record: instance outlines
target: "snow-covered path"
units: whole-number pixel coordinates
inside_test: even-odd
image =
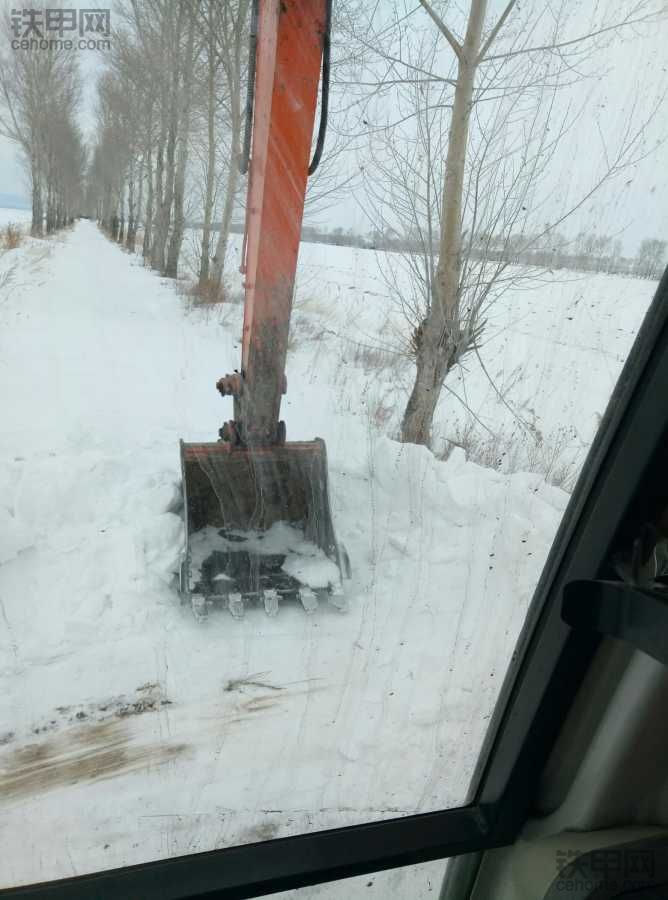
[[[347,615],[325,607],[311,617],[286,606],[275,620],[253,614],[238,623],[222,612],[200,626],[179,604],[173,581],[183,537],[178,505],[178,439],[213,439],[225,411],[212,385],[237,363],[238,307],[217,317],[187,312],[173,289],[83,221],[57,242],[33,243],[0,259],[0,276],[14,266],[0,293],[0,573],[0,840],[5,885],[463,803],[482,737],[532,591],[568,496],[536,475],[505,475],[467,463],[461,450],[442,463],[422,448],[400,446],[370,428],[367,418],[342,412],[336,384],[322,384],[322,374],[339,363],[324,341],[292,356],[286,417],[291,438],[325,437],[328,445],[335,525],[354,565]],[[373,880],[380,896],[433,896],[434,868],[380,877]],[[359,382],[361,400],[370,384]]]

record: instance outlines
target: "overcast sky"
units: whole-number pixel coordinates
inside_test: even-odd
[[[668,89],[668,18],[661,26],[643,29],[631,39],[619,44],[605,59],[608,72],[603,80],[587,82],[581,89],[589,98],[588,111],[580,126],[571,134],[554,161],[554,209],[585,193],[601,160],[601,146],[595,116],[599,116],[606,134],[615,134],[623,125],[633,105],[639,120],[648,112],[655,100]],[[646,236],[668,238],[668,144],[664,144],[638,167],[604,189],[568,227],[571,233],[584,228],[617,235],[622,238],[626,252],[635,252],[639,241]],[[78,51],[84,75],[84,94],[81,111],[81,124],[90,141],[94,138],[95,81],[103,65],[102,53],[86,50]],[[328,210],[323,223],[330,227],[341,226],[367,232],[371,227],[360,191],[353,191]],[[18,194],[28,200],[29,188],[17,152],[6,140],[0,138],[0,193]],[[585,30],[592,11],[616,10],[623,0],[572,0],[575,13],[571,26],[575,34],[581,26]],[[647,135],[647,146],[668,138],[668,103],[652,124]],[[389,10],[408,8],[405,0],[379,0],[376,6],[381,16]],[[490,0],[489,22],[495,19],[506,0]],[[427,24],[424,11],[419,9],[411,16],[416,28]],[[451,5],[449,15],[456,25],[463,3]],[[4,18],[16,4],[10,0],[1,0]],[[90,8],[90,4],[65,1],[64,7]],[[359,163],[359,152],[346,163],[353,167]],[[668,0],[657,0],[657,6],[664,2],[668,10]]]
[[[94,112],[97,76],[103,65],[103,53],[89,50],[77,50],[82,71],[83,95],[80,117],[80,122],[88,141],[94,140]],[[14,146],[4,138],[0,137],[0,193],[20,195],[28,204],[30,193],[29,181],[21,163],[20,155]],[[61,6],[66,9],[96,8],[101,9],[111,4],[83,2],[74,2],[67,0],[61,3],[41,4],[36,0],[33,5],[39,9],[45,9],[51,6]],[[4,29],[13,9],[22,9],[22,4],[12,0],[0,0],[0,7],[3,20],[2,25]],[[113,28],[113,13],[111,19]]]
[[[563,109],[584,107],[582,118],[561,144],[551,164],[551,186],[537,198],[545,202],[545,221],[555,221],[563,211],[576,203],[589,192],[604,164],[603,136],[610,153],[629,118],[637,124],[645,121],[660,99],[668,93],[668,18],[667,14],[661,22],[622,31],[623,40],[615,40],[605,51],[594,56],[586,72],[603,72],[602,77],[586,79],[561,93],[559,102]],[[621,238],[626,253],[634,253],[644,237],[668,237],[668,103],[666,101],[645,132],[645,149],[655,149],[648,157],[597,192],[562,229],[572,238],[580,229]],[[627,9],[632,5],[624,0],[564,0],[570,19],[560,39],[568,39],[591,32],[591,21],[607,23],[618,22],[622,8]],[[380,22],[379,31],[388,15],[409,15],[410,30],[433,27],[425,12],[412,0],[377,0],[368,6]],[[350,222],[366,231],[370,226],[364,198],[358,194],[338,206],[345,210]],[[468,10],[468,1],[447,3],[447,23],[461,35],[464,29],[463,11]],[[508,0],[490,0],[487,24],[495,22]],[[651,8],[668,12],[668,0],[656,0]],[[533,8],[551,8],[549,4],[537,3]],[[453,53],[446,47],[444,60]],[[530,1],[519,5],[528,10]]]

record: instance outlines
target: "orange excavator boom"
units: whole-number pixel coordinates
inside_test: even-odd
[[[327,0],[261,0],[259,7],[254,111],[244,246],[245,301],[240,379],[222,380],[223,392],[235,387],[235,424],[230,427],[230,437],[250,447],[280,443],[279,427],[281,396],[285,389],[285,368],[288,338],[322,58],[327,22]]]
[[[234,417],[223,424],[218,443],[181,444],[187,539],[186,556],[181,576],[181,591],[202,606],[221,598],[235,615],[240,615],[249,599],[263,599],[266,612],[276,612],[278,597],[298,597],[309,612],[325,594],[340,607],[342,554],[335,539],[329,503],[326,452],[322,439],[286,443],[286,428],[280,417],[281,396],[287,389],[285,366],[307,181],[322,152],[327,106],[324,89],[315,158],[310,162],[321,66],[326,89],[332,0],[256,0],[253,15],[249,96],[254,97],[249,158],[249,171],[242,269],[246,278],[241,367],[217,381],[220,394],[234,397]],[[313,548],[322,555],[322,565],[311,566],[311,577],[295,558],[301,553],[313,558]],[[261,542],[268,531],[273,529],[273,539]],[[269,546],[281,552],[263,552]]]

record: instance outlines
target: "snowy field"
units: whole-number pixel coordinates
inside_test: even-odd
[[[438,439],[460,442],[490,465],[477,465],[458,446],[444,459],[392,440],[410,383],[410,364],[396,352],[400,316],[387,302],[376,253],[318,245],[303,245],[284,408],[289,439],[326,439],[335,527],[351,558],[353,577],[347,584],[348,613],[323,605],[312,617],[285,605],[276,619],[250,612],[240,622],[221,612],[199,625],[179,603],[173,580],[182,547],[178,440],[212,440],[232,407],[214,391],[217,378],[238,366],[242,306],[232,302],[216,311],[189,308],[185,297],[102,236],[92,222],[80,221],[72,232],[0,255],[0,676],[0,842],[5,886],[285,835],[463,804],[487,724],[533,590],[567,500],[570,486],[656,284],[615,277],[556,272],[553,282],[506,294],[494,311],[482,356],[451,376],[436,419]],[[295,893],[298,897],[437,897],[442,862]]]
[[[17,225],[25,232],[29,232],[31,220],[31,210],[27,209],[5,208],[0,206],[0,228],[4,228],[9,224]]]

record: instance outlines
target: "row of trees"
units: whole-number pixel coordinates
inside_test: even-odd
[[[409,236],[401,255],[405,278],[386,266],[388,297],[399,303],[407,321],[406,345],[415,359],[415,378],[403,419],[402,439],[429,444],[433,417],[448,372],[468,354],[478,353],[488,311],[498,296],[524,276],[512,263],[539,253],[550,266],[563,223],[589,206],[596,192],[649,155],[645,139],[660,102],[607,131],[607,119],[595,115],[599,157],[590,145],[583,166],[590,180],[567,191],[555,184],[555,169],[574,167],[561,148],[582,126],[588,95],[583,84],[604,79],[601,63],[615,43],[633,39],[666,16],[660,0],[628,0],[587,11],[569,0],[547,7],[539,0],[471,0],[461,9],[441,0],[368,5],[364,0],[337,0],[335,6],[333,80],[327,153],[332,179],[321,168],[309,188],[309,202],[329,203],[342,185],[360,177],[369,224],[381,233]],[[202,221],[197,274],[200,288],[219,296],[232,216],[242,191],[239,169],[245,118],[246,59],[252,0],[118,0],[109,64],[99,84],[97,141],[90,160],[87,204],[114,239],[134,249],[140,232],[144,260],[166,276],[177,277],[186,221]],[[79,196],[84,155],[73,114],[79,91],[75,54],[57,51],[4,55],[0,75],[4,132],[22,146],[33,186],[34,226],[39,231],[45,206],[47,230],[68,219]],[[614,241],[581,234],[574,249],[584,257],[616,255]],[[663,251],[648,244],[641,252],[642,272],[651,276]]]
[[[195,208],[203,223],[198,272],[199,286],[215,293],[220,290],[231,222],[240,186],[239,162],[243,122],[242,97],[250,0],[183,0],[177,3],[172,0],[123,0],[118,7],[111,59],[99,85],[98,116],[98,140],[93,153],[88,204],[96,209],[98,220],[113,238],[135,248],[139,223],[143,224],[142,252],[145,260],[165,276],[176,277],[187,217]]]
[[[80,210],[86,166],[86,153],[78,121],[81,80],[76,54],[53,45],[37,53],[16,50],[11,47],[12,34],[8,24],[3,22],[0,53],[0,134],[17,146],[28,177],[32,201],[31,234],[37,236],[51,232],[70,223]]]
[[[143,228],[142,251],[145,261],[166,276],[177,277],[186,223],[196,221],[201,229],[196,265],[199,289],[211,299],[222,296],[222,280],[234,213],[243,201],[245,182],[240,170],[245,132],[248,53],[252,0],[120,0],[115,11],[115,27],[107,69],[99,82],[97,139],[90,170],[88,206],[112,237],[134,249],[140,223]],[[327,158],[309,184],[308,208],[325,210],[346,177],[338,178],[335,164],[339,152],[335,135],[328,143]]]
[[[564,222],[588,206],[596,192],[647,157],[645,135],[659,105],[606,131],[606,122],[598,117],[599,160],[588,147],[589,182],[556,205],[554,170],[563,158],[562,147],[582,125],[586,104],[574,104],[588,78],[601,80],[601,61],[615,44],[635,37],[666,14],[655,0],[625,0],[609,9],[578,17],[572,3],[560,2],[547,15],[541,2],[470,0],[466,9],[455,9],[443,0],[368,6],[363,0],[340,0],[336,5],[330,132],[345,146],[343,173],[356,153],[364,189],[364,207],[374,228],[411,237],[403,256],[404,278],[385,266],[388,296],[400,305],[407,322],[406,346],[415,358],[416,374],[403,419],[402,439],[429,444],[434,413],[448,372],[468,354],[478,353],[488,311],[498,296],[527,274],[511,265],[532,255],[545,266],[554,265],[554,247]],[[219,293],[232,216],[239,195],[250,0],[144,0],[120,0],[110,68],[100,85],[99,136],[91,172],[98,218],[116,239],[134,247],[138,221],[144,222],[142,250],[145,260],[165,275],[176,276],[186,218],[198,218],[203,226],[198,268],[199,287]],[[575,242],[575,256],[613,256],[620,248],[583,233]],[[328,156],[336,158],[336,142],[328,142]],[[336,184],[320,193],[335,196]]]
[[[573,239],[560,232],[548,230],[546,234],[538,235],[519,233],[510,236],[481,234],[473,237],[470,254],[484,256],[489,261],[501,260],[508,263],[553,269],[573,269],[583,271],[635,275],[642,278],[655,279],[661,274],[668,261],[668,241],[651,238],[642,240],[634,257],[624,256],[622,240],[618,238],[582,231]],[[302,230],[302,241],[401,253],[420,253],[421,237],[415,233],[403,235],[392,229],[385,231],[376,227],[364,235],[359,234],[352,228],[336,227],[330,230],[305,225]],[[439,251],[435,242],[434,252]]]
[[[635,262],[634,272],[639,276],[645,278],[658,278],[665,267],[668,257],[668,241],[657,239],[645,239],[641,243]]]

